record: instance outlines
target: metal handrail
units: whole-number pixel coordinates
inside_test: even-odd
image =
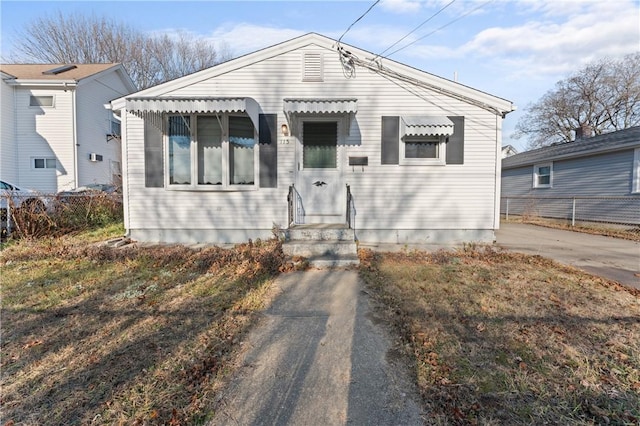
[[[347,225],[349,229],[352,229],[352,219],[351,215],[353,198],[351,192],[350,187],[347,183],[346,188],[346,195],[347,199],[346,208],[346,219]]]
[[[288,226],[289,226],[293,225],[294,221],[294,186],[293,184],[289,186],[289,189],[287,198],[288,206]]]

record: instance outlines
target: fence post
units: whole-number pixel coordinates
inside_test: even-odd
[[[509,201],[510,201],[508,197],[506,199],[506,210],[505,219],[508,223],[509,217]]]
[[[575,213],[576,203],[576,199],[574,196],[572,199],[572,221],[571,226],[574,227],[575,227]]]

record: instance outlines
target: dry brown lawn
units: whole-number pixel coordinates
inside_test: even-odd
[[[196,250],[180,246],[108,248],[73,237],[44,241],[15,243],[0,253],[2,272],[2,321],[1,398],[2,424],[64,425],[83,424],[199,424],[207,420],[219,389],[225,378],[230,357],[238,347],[239,339],[269,297],[270,279],[277,274],[282,261],[281,249],[276,241],[241,245],[231,250],[212,248]]]
[[[100,232],[34,242],[9,243],[0,253],[2,312],[2,342],[0,371],[2,424],[48,425],[59,424],[203,424],[210,420],[244,335],[272,296],[271,283],[285,263],[277,240],[240,245],[230,250],[207,248],[196,250],[180,246],[110,248],[96,243],[123,231],[113,226]],[[640,420],[640,295],[612,283],[537,257],[499,252],[483,247],[469,247],[459,251],[427,253],[413,252],[378,254],[361,250],[361,273],[374,297],[380,300],[404,347],[413,359],[412,366],[432,424],[638,424]]]
[[[491,248],[476,247],[457,251],[387,253],[383,255],[361,250],[362,274],[370,289],[386,307],[388,318],[397,328],[413,361],[413,368],[431,424],[535,424],[582,425],[603,424],[640,425],[640,293],[542,258],[495,251]]]

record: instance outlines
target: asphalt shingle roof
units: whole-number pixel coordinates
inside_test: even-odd
[[[112,63],[108,64],[0,64],[0,70],[16,79],[29,80],[49,80],[53,81],[68,80],[78,81],[118,65]],[[49,71],[66,65],[74,65],[75,68],[56,74],[44,74],[45,71]]]
[[[505,169],[568,158],[580,157],[599,153],[640,147],[640,126],[638,126],[613,132],[575,141],[541,148],[516,154],[502,160],[502,168]]]

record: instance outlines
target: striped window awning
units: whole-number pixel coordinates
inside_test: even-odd
[[[454,128],[454,124],[447,116],[405,116],[401,117],[404,129],[404,136],[433,136],[444,135],[449,136],[453,134]]]
[[[162,119],[163,114],[219,113],[232,112],[245,112],[251,119],[255,127],[258,128],[259,106],[253,98],[245,97],[155,97],[145,98],[141,97],[139,98],[130,98],[126,99],[126,110],[139,117],[156,122]]]
[[[294,114],[349,114],[357,112],[357,99],[352,98],[346,99],[316,99],[284,99],[284,111],[287,115]]]

